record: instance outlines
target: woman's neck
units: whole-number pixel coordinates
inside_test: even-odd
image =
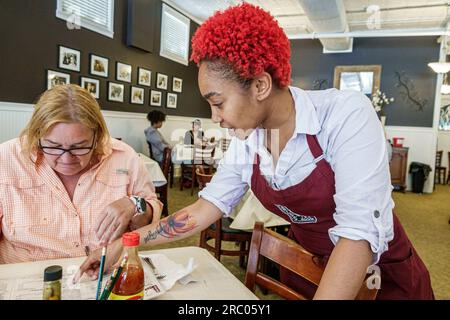
[[[268,109],[268,115],[265,119],[261,125],[264,129],[272,130],[276,129],[279,130],[280,138],[286,136],[291,137],[295,129],[295,115],[296,113],[294,100],[290,92],[289,88],[284,88],[282,89],[275,89],[268,102],[267,111]]]

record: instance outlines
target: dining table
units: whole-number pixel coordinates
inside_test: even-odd
[[[186,265],[191,261],[193,266],[192,270],[188,275],[190,279],[183,281],[177,281],[171,288],[154,298],[158,300],[258,300],[258,297],[205,249],[198,247],[190,246],[146,251],[140,251],[139,255],[151,255],[156,256],[161,255],[175,265]],[[86,257],[69,258],[28,262],[12,264],[0,264],[0,300],[42,300],[42,295],[44,270],[49,266],[56,265],[61,266],[63,270],[62,287],[62,300],[95,300],[97,283],[84,276],[81,281],[88,281],[87,285],[83,282],[83,286],[77,286],[72,280],[79,267]]]
[[[140,153],[138,153],[138,154],[140,158],[143,162],[146,168],[149,173],[152,180],[153,184],[155,187],[159,187],[164,185],[167,184],[167,180],[161,168],[157,162],[144,154]]]

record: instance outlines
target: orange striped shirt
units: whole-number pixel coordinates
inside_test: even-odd
[[[109,204],[125,196],[136,195],[144,198],[153,208],[154,216],[153,221],[159,219],[162,206],[155,193],[151,178],[142,161],[134,150],[124,143],[115,139],[111,139],[111,149],[101,158],[100,162],[80,176],[72,202],[63,184],[51,167],[44,161],[37,167],[22,150],[18,139],[13,139],[0,145],[0,263],[13,263],[49,259],[65,258],[85,255],[85,246],[89,246],[91,250],[97,249],[99,245],[93,229],[96,219]]]

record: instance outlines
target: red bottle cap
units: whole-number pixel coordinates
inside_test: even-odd
[[[124,246],[138,246],[140,242],[140,237],[139,233],[135,232],[127,232],[129,233],[124,233],[122,237],[122,242]]]

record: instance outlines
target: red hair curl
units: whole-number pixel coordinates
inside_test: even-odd
[[[231,7],[222,12],[217,12],[203,23],[196,31],[192,39],[192,49],[191,60],[198,64],[203,60],[222,60],[232,65],[236,73],[244,79],[252,79],[265,71],[271,75],[275,83],[281,88],[289,85],[291,73],[290,58],[290,43],[285,33],[272,16],[261,8],[247,3]]]

